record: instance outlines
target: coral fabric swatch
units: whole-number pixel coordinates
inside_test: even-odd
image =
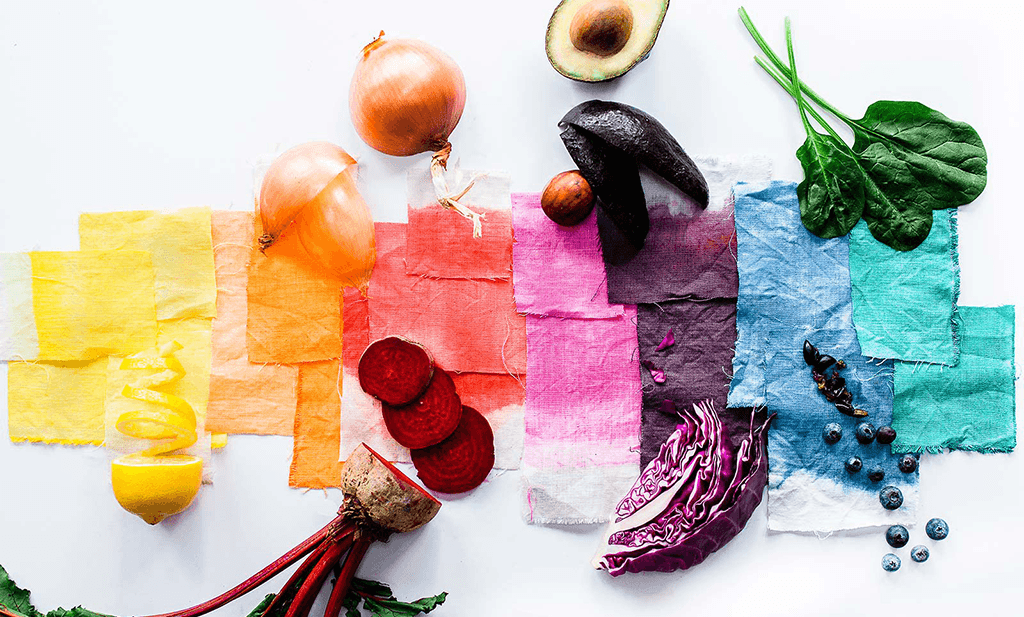
[[[891,447],[898,452],[940,452],[944,449],[989,452],[1011,452],[1016,445],[1014,348],[1015,344],[1015,311],[1013,306],[995,307],[959,307],[961,319],[959,363],[954,367],[904,362],[896,362],[894,425],[898,437]]]
[[[31,252],[33,308],[39,345],[39,359],[49,361],[78,361],[95,359],[111,354],[128,354],[152,347],[156,341],[157,329],[154,299],[154,275],[149,251]]]
[[[157,319],[164,320],[199,317],[210,318],[216,315],[216,288],[211,230],[211,211],[207,208],[186,208],[174,212],[134,211],[81,214],[79,221],[81,250],[145,250],[151,252],[154,276]]]
[[[298,385],[298,403],[295,415],[293,455],[290,468],[289,485],[293,487],[310,488],[336,487],[340,485],[342,462],[338,461],[340,433],[339,418],[341,382],[341,360],[299,364]]]
[[[212,358],[207,426],[211,432],[255,434],[292,435],[297,399],[297,367],[274,364],[255,364],[250,362],[246,345],[248,263],[255,248],[252,242],[254,235],[254,214],[250,212],[213,211],[212,216],[212,231],[217,283],[217,315],[212,324]]]
[[[513,277],[517,310],[521,313],[545,316],[579,318],[606,318],[620,316],[625,312],[622,306],[609,304],[606,278],[595,214],[593,213],[577,226],[563,227],[550,220],[541,210],[540,193],[523,193],[512,195],[512,210],[514,218],[515,240],[513,247]]]
[[[623,317],[597,320],[567,319],[526,316],[530,348],[525,407],[525,438],[523,462],[524,517],[528,523],[586,524],[606,521],[618,499],[632,484],[639,472],[638,434],[641,406],[641,386],[634,307],[628,307]]]
[[[481,237],[474,239],[472,223],[451,209],[444,208],[437,203],[433,185],[429,171],[410,171],[408,177],[408,194],[409,198],[406,258],[407,274],[440,278],[485,279],[508,279],[512,272],[512,219],[508,176],[497,174],[487,174],[477,179],[472,188],[459,202],[473,210],[484,214]],[[449,185],[462,187],[464,183],[455,178]],[[473,176],[472,172],[462,171],[462,176]]]
[[[526,331],[523,317],[516,313],[511,280],[479,280],[439,279],[406,274],[406,225],[392,223],[376,223],[378,259],[368,290],[370,339],[375,340],[391,335],[398,335],[421,343],[430,351],[438,365],[449,371],[518,374],[526,371]]]
[[[343,292],[343,362],[346,369],[355,369],[363,352],[369,344],[369,300],[355,287],[344,287]]]
[[[676,299],[710,299],[733,298],[737,295],[736,242],[733,215],[733,186],[740,181],[763,187],[770,181],[771,161],[765,157],[745,156],[741,157],[699,157],[694,160],[709,184],[709,207],[702,210],[692,199],[665,183],[645,177],[644,188],[651,225],[644,246],[638,253],[598,207],[597,218],[607,275],[608,296],[612,303],[650,303]]]
[[[0,253],[0,361],[27,360],[38,358],[39,344],[34,315],[32,288],[32,266],[31,257],[26,253]]]
[[[934,211],[932,229],[924,242],[913,251],[897,251],[881,243],[872,236],[865,221],[861,220],[849,235],[850,271],[853,294],[853,318],[865,356],[955,365],[959,354],[956,327],[956,308],[959,292],[959,267],[956,216],[956,209]]]
[[[250,257],[248,286],[247,345],[249,362],[291,364],[340,358],[342,354],[341,325],[341,286],[339,280],[313,264],[295,237],[286,233],[264,253],[255,250]]]
[[[104,438],[104,403],[107,375],[107,360],[103,358],[89,362],[66,364],[11,362],[8,366],[8,422],[10,439],[15,442],[25,441],[76,445],[89,444],[100,445]]]

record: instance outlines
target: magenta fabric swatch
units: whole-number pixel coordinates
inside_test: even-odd
[[[563,227],[550,220],[541,209],[539,193],[512,194],[512,209],[515,239],[513,247],[513,281],[517,310],[521,313],[545,316],[579,318],[606,318],[624,315],[623,305],[609,305],[605,267],[602,259],[596,217],[593,213],[581,223],[572,227]]]
[[[526,383],[524,452],[523,456],[524,514],[528,522],[569,524],[603,522],[610,515],[621,491],[627,490],[639,471],[639,431],[641,407],[641,384],[635,307],[625,307],[625,315],[608,319],[564,319],[527,315],[528,361]]]

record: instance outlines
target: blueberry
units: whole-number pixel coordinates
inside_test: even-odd
[[[875,427],[870,422],[862,422],[857,425],[856,430],[856,440],[862,444],[869,444],[875,439]]]
[[[898,487],[891,485],[887,485],[880,490],[879,497],[880,502],[887,510],[894,510],[899,508],[903,503],[903,495]]]
[[[906,527],[899,525],[893,525],[886,531],[886,540],[889,545],[894,548],[900,548],[906,545],[909,541],[909,533]]]
[[[917,470],[918,464],[918,460],[916,456],[912,454],[905,454],[899,459],[898,464],[900,471],[907,473],[912,473]]]
[[[862,460],[858,457],[855,456],[848,459],[845,463],[845,467],[847,472],[851,474],[857,473],[861,470],[862,466]]]
[[[899,557],[892,553],[888,553],[882,557],[882,566],[885,571],[894,572],[900,568],[901,564]]]
[[[879,482],[883,480],[885,476],[884,470],[880,467],[876,466],[869,471],[868,475],[869,479],[873,482]]]
[[[822,435],[825,442],[831,445],[839,442],[842,437],[842,428],[840,424],[832,422],[825,425]]]
[[[934,540],[942,540],[947,537],[949,530],[947,523],[942,518],[931,518],[926,525],[926,533],[928,537]]]
[[[922,545],[918,545],[911,549],[911,556],[912,560],[919,563],[926,561],[929,557],[929,552],[928,548]]]
[[[878,428],[876,431],[876,438],[879,443],[885,445],[891,444],[895,439],[897,435],[896,431],[890,426],[886,425]]]

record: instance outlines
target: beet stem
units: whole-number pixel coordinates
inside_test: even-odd
[[[260,571],[237,586],[208,601],[192,607],[173,612],[156,615],[150,617],[198,617],[218,608],[248,593],[285,569],[312,551],[326,539],[339,534],[350,535],[355,528],[339,515],[324,527]]]
[[[303,583],[285,614],[285,617],[307,617],[312,605],[332,568],[352,546],[353,542],[351,533],[339,541],[332,542]]]
[[[339,617],[345,599],[356,571],[372,540],[361,536],[356,542],[344,562],[343,567],[335,583],[326,608],[325,617]]]
[[[324,541],[319,544],[309,555],[295,571],[289,579],[262,613],[263,616],[272,615],[281,608],[289,595],[289,591],[294,588],[296,592],[316,564],[322,558],[331,543]]]

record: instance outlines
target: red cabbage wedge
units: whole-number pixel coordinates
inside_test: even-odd
[[[739,533],[761,501],[768,476],[768,463],[766,451],[766,430],[773,416],[750,409],[727,409],[721,418],[711,400],[693,405],[693,411],[677,411],[680,421],[678,428],[661,447],[659,455],[647,465],[627,495],[619,503],[592,565],[615,576],[628,572],[657,571],[668,572],[697,565]],[[666,400],[666,411],[674,411],[674,404]]]

